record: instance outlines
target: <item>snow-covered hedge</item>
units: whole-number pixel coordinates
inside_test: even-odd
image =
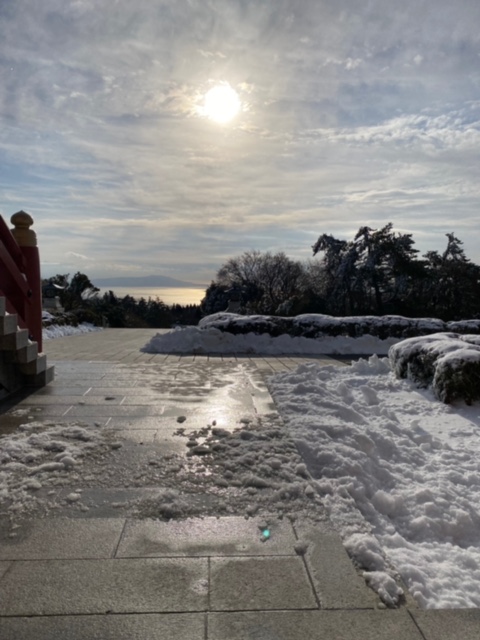
[[[443,402],[450,403],[456,400],[464,400],[469,404],[476,400],[480,400],[480,335],[461,335],[457,333],[438,333],[427,336],[423,336],[407,339],[392,346],[389,351],[389,360],[392,367],[398,377],[410,379],[420,386],[425,387],[431,387],[436,396]]]
[[[228,333],[237,334],[255,333],[260,334],[268,334],[273,337],[285,334],[295,337],[316,338],[328,336],[347,336],[355,338],[365,335],[370,335],[381,339],[392,338],[406,338],[442,332],[454,331],[458,333],[480,334],[480,320],[471,320],[448,323],[438,319],[428,318],[409,318],[394,315],[380,316],[357,316],[335,317],[319,314],[306,314],[293,317],[261,316],[246,316],[222,312],[205,317],[199,323],[200,328],[215,328]]]

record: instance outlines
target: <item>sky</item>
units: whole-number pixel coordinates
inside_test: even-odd
[[[476,0],[363,0],[81,0],[0,0],[0,215],[7,219],[21,208],[33,215],[41,252],[43,276],[81,271],[92,277],[159,274],[207,284],[226,260],[247,250],[282,251],[294,259],[310,260],[313,244],[323,232],[351,240],[361,225],[377,228],[391,221],[398,232],[411,233],[420,252],[446,248],[445,233],[456,232],[469,258],[480,263],[480,231],[477,222],[480,197],[480,3]],[[230,87],[239,99],[239,112],[228,122],[217,122],[204,109],[205,94],[216,86]]]

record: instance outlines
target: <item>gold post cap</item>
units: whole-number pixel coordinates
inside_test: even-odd
[[[30,227],[33,225],[34,221],[31,215],[22,210],[12,215],[10,220],[14,227],[11,232],[17,243],[20,247],[33,247],[37,246],[37,241],[36,234]]]

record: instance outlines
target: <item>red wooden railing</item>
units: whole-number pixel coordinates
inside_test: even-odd
[[[10,230],[1,215],[0,218],[0,296],[5,297],[7,313],[17,313],[19,327],[28,329],[30,338],[38,343],[38,351],[42,352],[42,304],[40,266],[39,255],[35,233],[29,227],[33,224],[33,220],[28,213],[21,211],[10,217],[14,228]]]

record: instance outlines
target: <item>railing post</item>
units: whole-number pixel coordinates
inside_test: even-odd
[[[23,211],[19,211],[11,216],[11,222],[15,227],[11,231],[25,258],[25,273],[30,291],[31,306],[26,304],[26,312],[28,316],[25,320],[33,338],[38,344],[38,351],[42,353],[42,299],[40,265],[40,261],[36,235],[34,231],[30,228],[34,222],[33,218],[27,213]]]

